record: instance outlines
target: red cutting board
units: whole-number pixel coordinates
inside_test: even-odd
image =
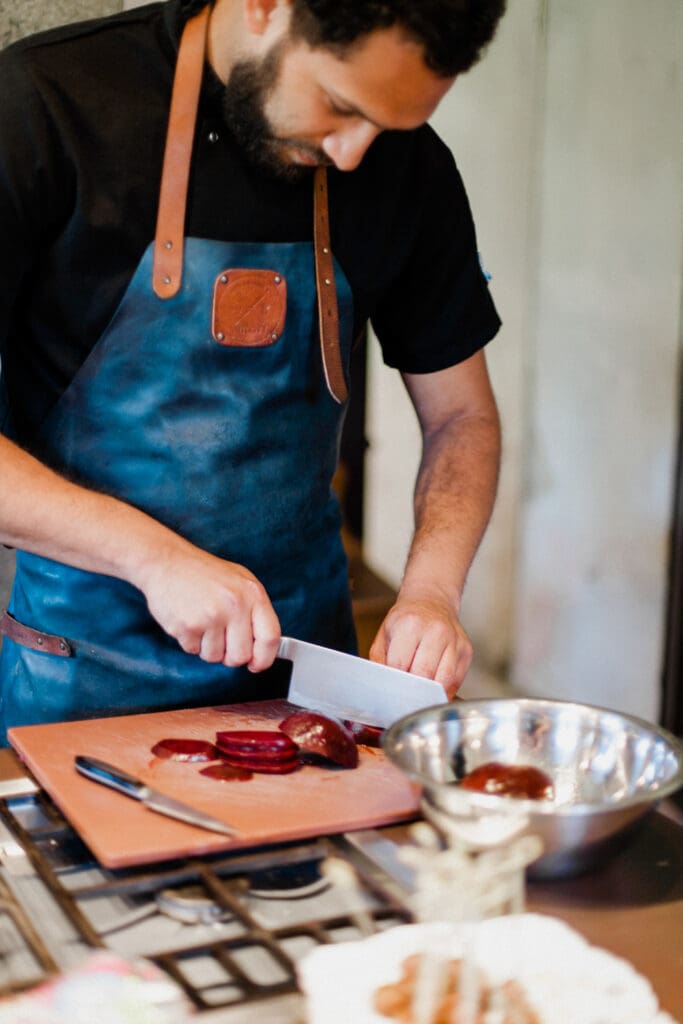
[[[420,803],[417,793],[402,772],[389,763],[381,749],[359,746],[359,766],[352,770],[310,764],[283,776],[254,774],[250,780],[221,782],[200,775],[202,764],[177,762],[152,756],[151,747],[162,738],[183,737],[213,740],[218,729],[274,729],[287,714],[296,709],[283,700],[251,703],[20,727],[9,730],[10,743],[103,866],[115,868],[385,825],[415,817]],[[92,756],[116,765],[167,795],[183,801],[236,827],[240,835],[234,839],[191,826],[150,811],[134,800],[79,775],[73,765],[76,754]]]

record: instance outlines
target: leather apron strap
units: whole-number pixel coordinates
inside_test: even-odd
[[[0,619],[0,634],[4,635],[16,643],[33,650],[63,657],[70,657],[72,653],[71,645],[65,637],[49,634],[24,625],[16,620],[12,615],[5,611]]]
[[[179,48],[173,86],[161,181],[153,262],[153,290],[160,299],[172,298],[179,291],[182,279],[184,230],[188,185],[200,90],[203,74],[210,5],[206,5],[199,14],[189,20],[184,29]]]
[[[183,243],[188,185],[200,90],[203,73],[210,9],[209,4],[186,23],[180,43],[174,79],[162,173],[153,261],[153,290],[160,299],[173,298],[181,287],[183,264]],[[331,395],[340,405],[346,401],[348,394],[340,352],[338,307],[330,239],[326,167],[318,167],[314,177],[314,252],[321,354],[326,384]]]
[[[332,254],[331,250],[327,185],[327,172],[325,167],[317,167],[314,178],[314,251],[322,364],[329,392],[338,403],[342,404],[346,401],[348,394],[340,352],[338,307]]]

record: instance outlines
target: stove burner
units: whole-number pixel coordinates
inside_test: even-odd
[[[230,912],[206,895],[205,890],[199,885],[189,885],[176,889],[163,889],[155,895],[155,901],[159,910],[168,917],[186,924],[210,924],[222,922],[232,917]]]
[[[311,896],[322,892],[330,887],[330,881],[322,875],[319,860],[272,867],[249,873],[249,895],[261,899],[297,899]]]

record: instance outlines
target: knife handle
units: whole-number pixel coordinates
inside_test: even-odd
[[[98,759],[78,754],[74,759],[75,768],[83,775],[95,781],[105,785],[135,799],[142,799],[147,789],[146,785],[138,779],[122,770]]]

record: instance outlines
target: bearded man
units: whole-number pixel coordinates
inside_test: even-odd
[[[425,446],[415,489],[415,533],[398,595],[372,646],[372,659],[438,680],[452,697],[469,666],[473,650],[459,619],[463,585],[495,500],[500,427],[483,352],[500,323],[479,265],[469,204],[452,156],[426,122],[459,76],[475,63],[494,34],[505,0],[216,0],[212,4],[171,0],[33,36],[0,54],[1,348],[0,541],[17,549],[16,580],[3,623],[1,730],[13,725],[264,697],[282,633],[353,653],[355,641],[338,502],[331,487],[348,396],[348,363],[352,345],[371,321],[387,364],[400,370],[421,426]]]

